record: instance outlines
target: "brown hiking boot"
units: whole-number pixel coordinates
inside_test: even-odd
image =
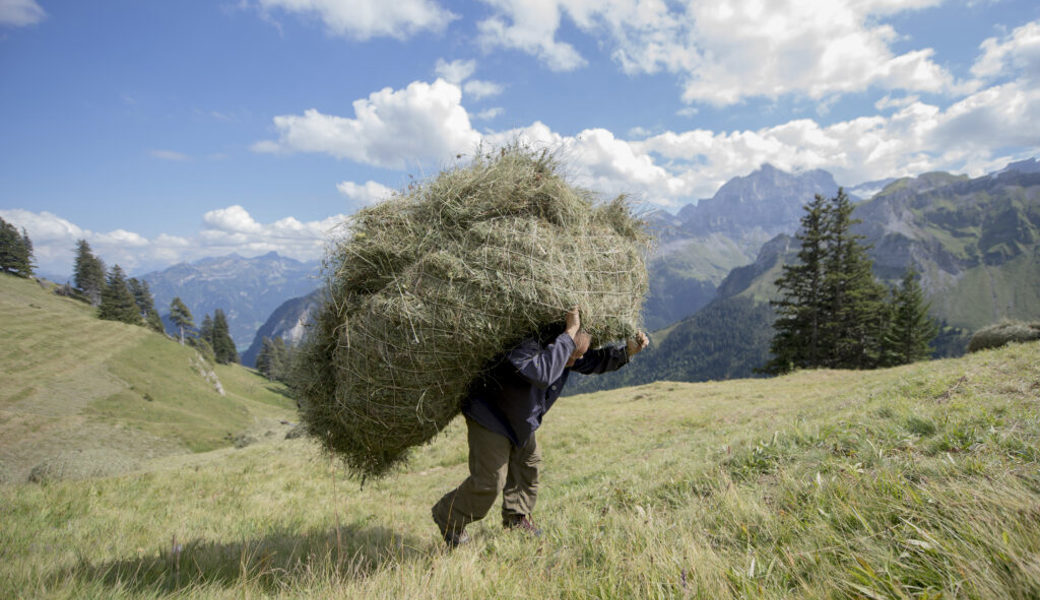
[[[434,513],[433,520],[437,525],[439,530],[449,549],[453,549],[459,546],[466,544],[470,541],[470,535],[466,533],[462,527],[455,527],[449,528],[439,522]]]
[[[534,537],[540,537],[543,531],[534,524],[527,515],[509,515],[503,517],[503,525],[505,529],[522,531]]]

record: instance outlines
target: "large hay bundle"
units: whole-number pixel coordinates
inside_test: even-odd
[[[969,342],[967,349],[969,353],[987,349],[997,348],[1015,342],[1024,342],[1040,340],[1040,322],[1029,323],[1016,321],[1006,321],[981,329],[974,334]]]
[[[359,475],[380,475],[405,457],[409,449],[430,440],[459,413],[467,388],[489,360],[533,332],[562,321],[567,307],[580,306],[584,328],[600,343],[632,336],[637,330],[641,305],[648,287],[645,260],[648,239],[642,221],[634,217],[623,198],[596,205],[589,193],[570,187],[558,173],[553,157],[514,146],[475,159],[469,166],[450,170],[357,213],[350,224],[350,236],[329,254],[327,300],[318,316],[297,368],[297,388],[301,396],[301,416],[309,431]]]

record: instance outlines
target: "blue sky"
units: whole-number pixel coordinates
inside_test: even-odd
[[[98,0],[0,0],[0,216],[29,232],[42,273],[69,274],[75,240],[85,237],[108,264],[118,263],[133,274],[232,251],[248,256],[274,251],[303,260],[319,259],[336,226],[360,207],[472,154],[477,144],[494,145],[520,137],[558,151],[573,182],[607,195],[625,192],[652,206],[675,210],[767,162],[791,171],[824,168],[845,185],[936,169],[978,175],[1040,152],[1040,5],[1034,1],[846,0],[745,0],[693,3],[652,0],[487,0],[461,3],[435,0]]]

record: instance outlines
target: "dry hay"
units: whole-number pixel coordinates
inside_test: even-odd
[[[648,288],[645,257],[650,238],[624,198],[597,204],[591,194],[566,184],[553,157],[514,145],[476,158],[469,165],[445,171],[355,215],[349,224],[349,237],[330,251],[327,261],[326,298],[297,362],[295,386],[300,398],[302,422],[327,450],[342,457],[356,475],[379,476],[405,458],[409,449],[430,440],[458,414],[468,386],[488,361],[529,335],[561,322],[568,307],[579,306],[585,328],[599,344],[628,337],[638,330],[641,305]]]
[[[1040,322],[1027,323],[1016,321],[1007,321],[984,328],[974,334],[968,344],[967,352],[974,352],[986,349],[998,348],[1012,342],[1024,342],[1040,340]]]

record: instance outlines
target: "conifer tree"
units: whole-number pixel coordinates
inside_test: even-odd
[[[114,265],[108,275],[105,286],[102,292],[98,316],[102,319],[119,321],[132,324],[141,324],[141,316],[133,296],[128,288],[125,275],[119,265]]]
[[[292,356],[290,348],[281,337],[272,339],[265,336],[262,340],[262,345],[256,360],[256,368],[263,375],[271,380],[286,381],[288,377]]]
[[[94,255],[89,244],[86,240],[82,239],[77,242],[76,257],[74,267],[74,281],[76,288],[82,292],[90,303],[96,306],[100,304],[101,298],[101,291],[105,285],[105,267],[100,258]]]
[[[214,355],[217,362],[223,364],[228,364],[234,362],[238,362],[238,353],[229,332],[229,327],[224,312],[220,309],[216,309],[213,318],[213,330],[212,334]]]
[[[262,339],[262,345],[257,355],[255,367],[264,376],[269,379],[274,379],[272,369],[275,357],[274,356],[275,351],[272,340],[265,336]]]
[[[826,308],[823,289],[825,273],[824,269],[827,247],[827,200],[818,193],[813,200],[804,207],[805,213],[801,219],[801,228],[796,237],[801,243],[796,264],[783,265],[781,277],[775,282],[782,296],[772,303],[778,315],[774,325],[775,335],[771,343],[770,350],[774,357],[765,367],[766,372],[783,373],[793,369],[819,366],[822,354],[821,335]]]
[[[199,337],[209,343],[212,347],[214,343],[214,325],[212,317],[208,314],[206,314],[199,328]]]
[[[866,247],[859,242],[863,237],[852,234],[851,226],[858,222],[851,218],[853,206],[842,188],[835,198],[827,199],[818,194],[806,207],[797,239],[802,241],[796,264],[784,265],[781,277],[775,282],[782,297],[772,303],[778,315],[774,325],[775,332],[770,349],[773,357],[763,369],[769,373],[782,373],[798,368],[872,368],[879,364],[886,320],[885,289],[874,277]]]
[[[0,271],[6,272],[23,277],[31,277],[33,273],[33,254],[32,243],[23,227],[21,235],[14,226],[0,218]]]
[[[929,358],[931,354],[930,342],[938,335],[939,329],[938,324],[927,314],[930,306],[925,300],[918,278],[918,273],[910,267],[905,273],[900,286],[893,291],[891,318],[884,339],[884,366],[891,366],[910,363]]]
[[[192,314],[188,308],[179,297],[175,297],[171,302],[170,309],[170,319],[179,330],[180,343],[183,345],[185,341],[185,330],[189,331],[195,327]]]
[[[872,269],[872,261],[867,254],[868,248],[860,243],[864,236],[851,234],[851,226],[860,222],[851,218],[854,206],[841,188],[831,201],[828,211],[827,244],[828,248],[825,266],[824,294],[827,305],[827,317],[823,340],[829,352],[820,365],[833,368],[860,369],[877,367],[879,362],[885,321],[885,287],[875,279]]]
[[[150,291],[147,281],[130,278],[128,281],[128,286],[142,317],[149,328],[159,333],[165,333],[161,319],[154,305],[154,299]]]

